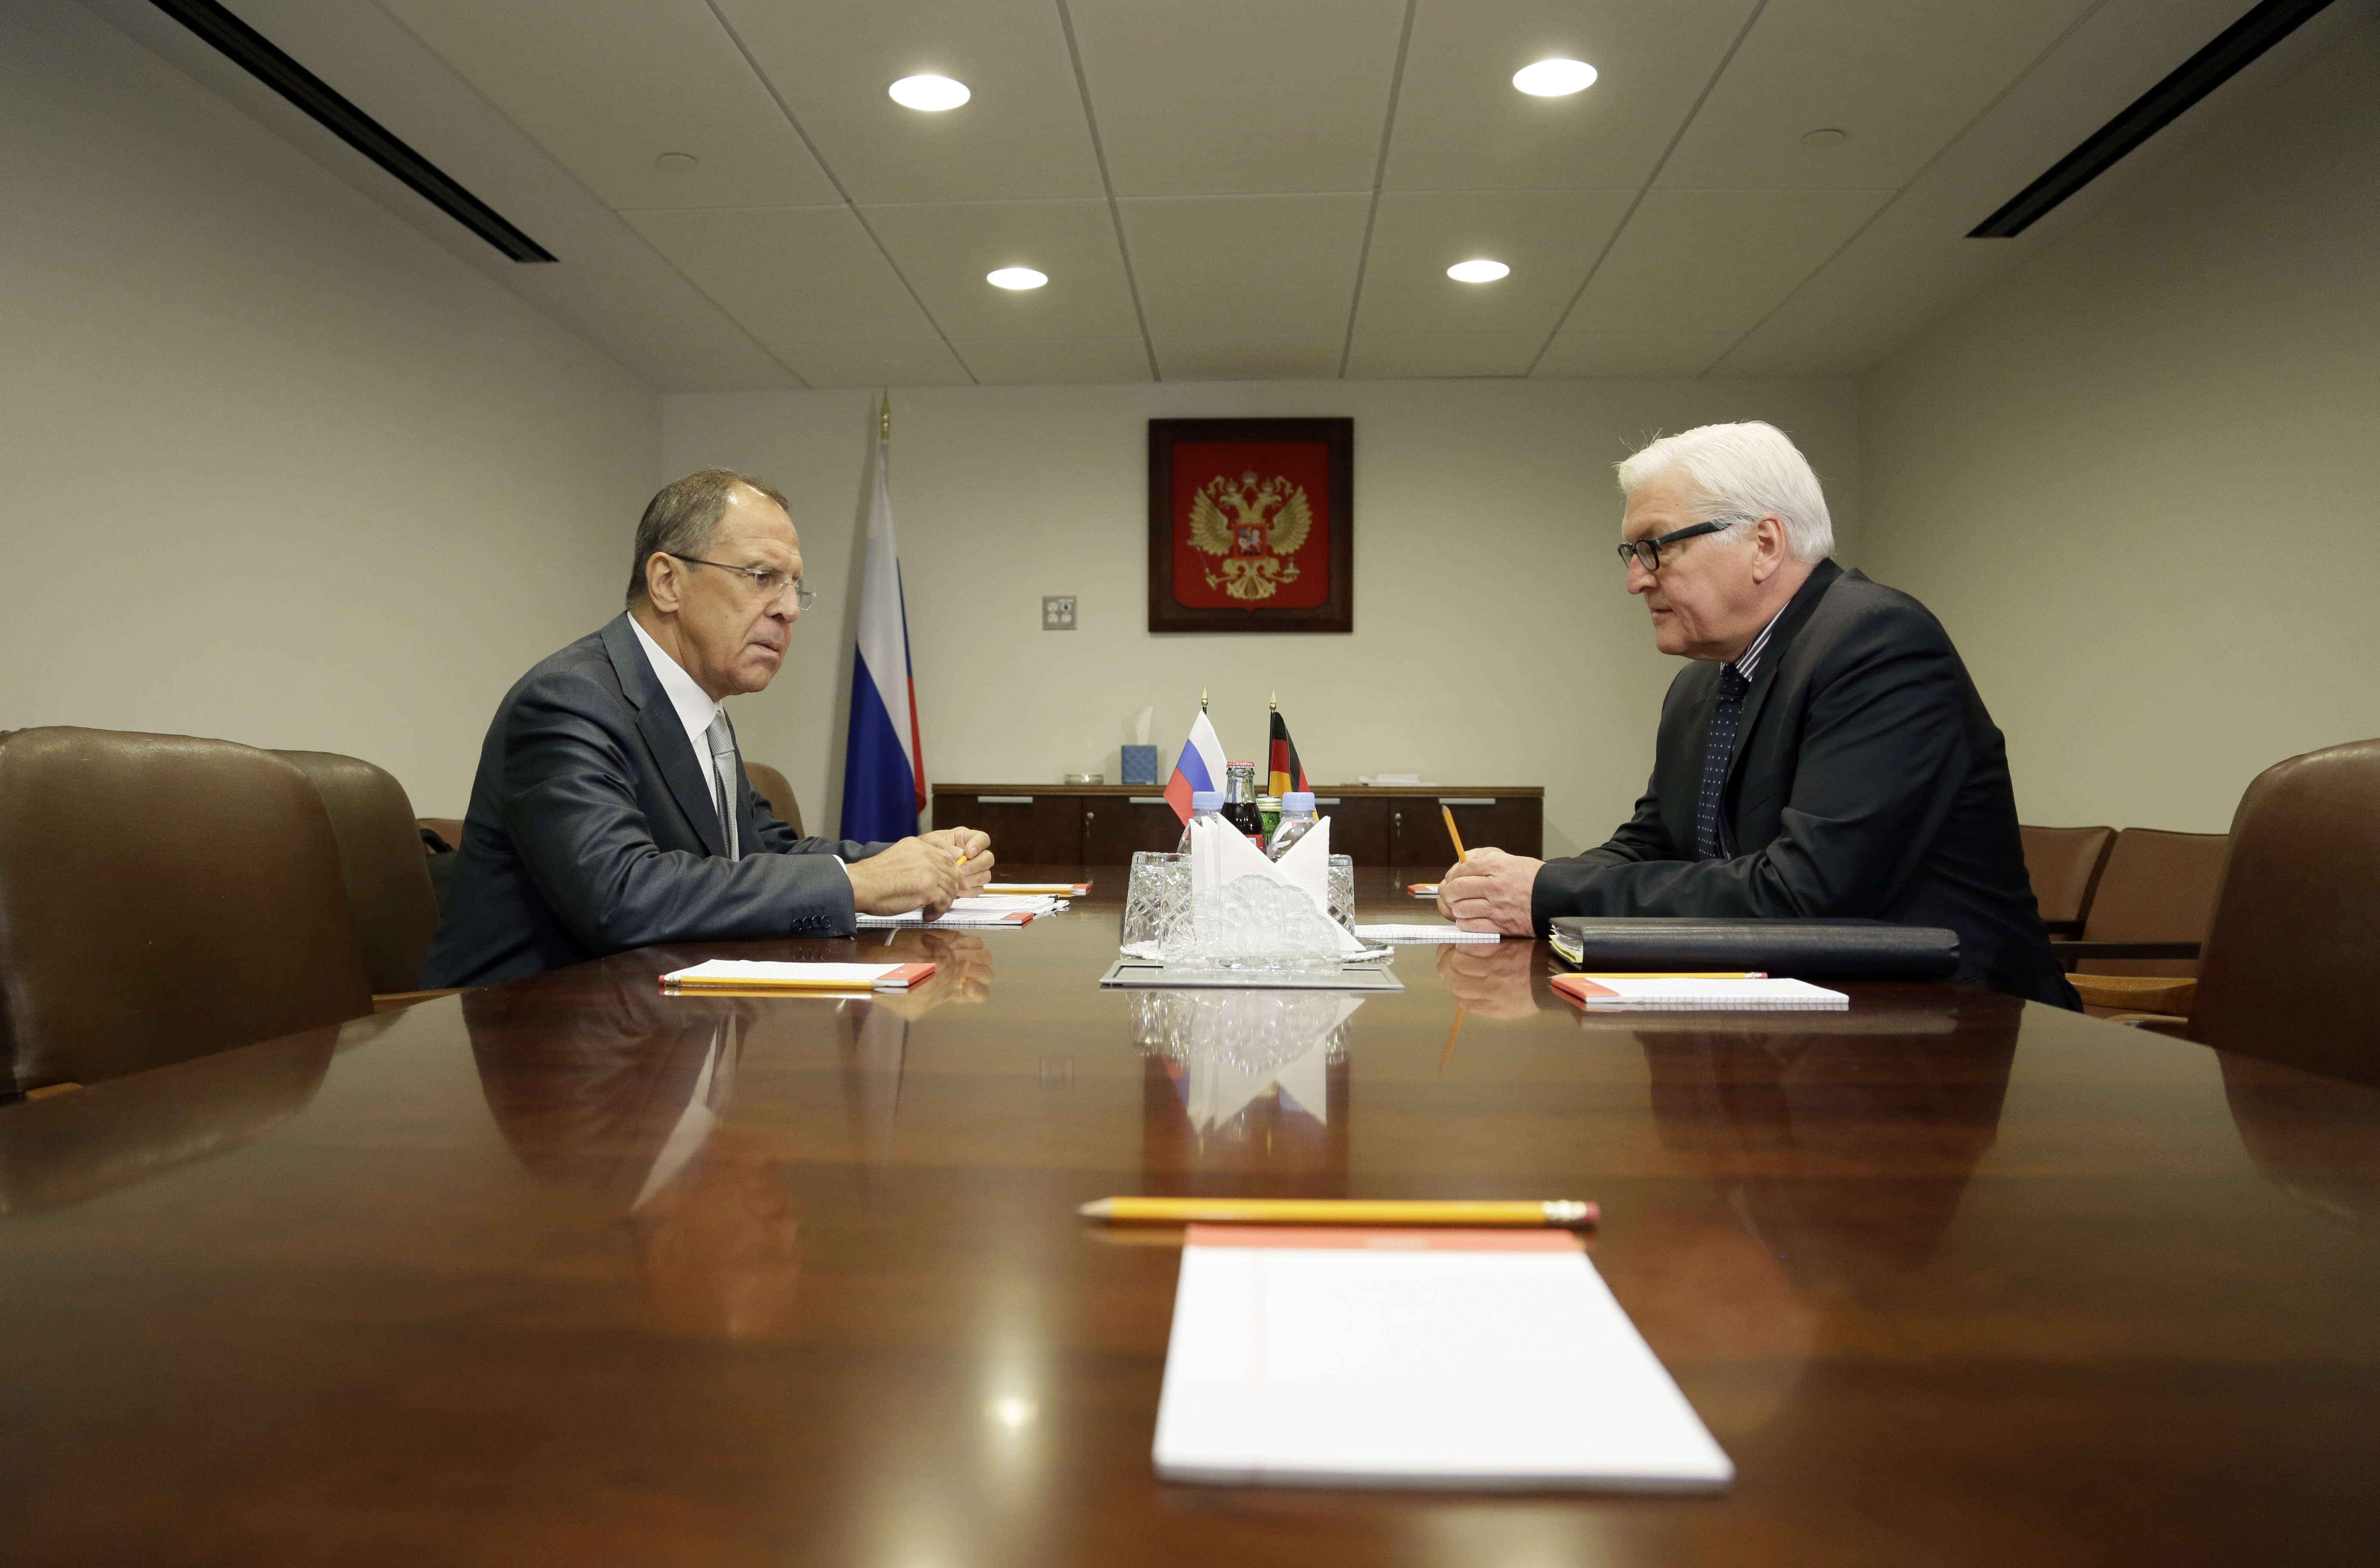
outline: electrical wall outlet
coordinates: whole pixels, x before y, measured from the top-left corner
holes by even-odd
[[[1042,597],[1042,629],[1053,631],[1070,631],[1076,628],[1076,601],[1074,595],[1053,595]]]

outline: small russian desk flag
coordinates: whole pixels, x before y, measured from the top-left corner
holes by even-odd
[[[1178,815],[1185,823],[1191,816],[1191,795],[1197,791],[1221,791],[1225,786],[1227,763],[1223,748],[1208,719],[1203,701],[1163,795]]]

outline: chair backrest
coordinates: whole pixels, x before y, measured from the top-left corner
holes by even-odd
[[[368,761],[344,755],[311,751],[278,751],[309,776],[328,812],[334,835],[348,906],[363,951],[373,992],[413,991],[439,918],[416,819],[402,785],[390,774]]]
[[[2250,784],[2233,819],[2229,857],[2205,942],[2188,1037],[2217,1048],[2366,1082],[2380,1082],[2380,738],[2306,753],[2268,769]]]
[[[2092,902],[2082,939],[2102,942],[2203,942],[2212,917],[2230,841],[2228,834],[2190,833],[2129,827],[2117,835]],[[2077,964],[2078,972],[2189,977],[2199,973],[2196,960],[2084,960]]]
[[[754,789],[768,805],[771,811],[790,827],[797,837],[804,836],[800,810],[788,780],[780,771],[768,765],[747,760],[745,770]]]
[[[2107,826],[2064,828],[2019,825],[2024,859],[2042,919],[2055,931],[2062,928],[2077,932],[2087,917],[2116,832]]]
[[[331,819],[305,772],[269,752],[218,740],[58,727],[19,730],[0,737],[0,1072],[17,1091],[64,1081],[90,1082],[371,1014],[370,985],[346,904]]]

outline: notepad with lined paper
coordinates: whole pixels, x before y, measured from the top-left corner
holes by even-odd
[[[1571,974],[1552,976],[1551,986],[1575,1003],[1593,1011],[1620,1010],[1842,1010],[1848,1007],[1848,994],[1790,978],[1675,977]]]
[[[1311,1229],[1192,1225],[1183,1256],[1152,1457],[1160,1477],[1181,1482],[1500,1489],[1719,1490],[1730,1484],[1734,1469],[1571,1234],[1538,1231]]]

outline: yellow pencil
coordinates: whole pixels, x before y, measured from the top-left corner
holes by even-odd
[[[1458,864],[1467,858],[1467,854],[1455,825],[1451,808],[1441,804],[1441,813],[1456,855]]]
[[[1119,1197],[1082,1204],[1076,1211],[1084,1218],[1117,1223],[1263,1223],[1318,1225],[1593,1226],[1600,1217],[1597,1204],[1574,1200],[1515,1201],[1354,1200]]]

